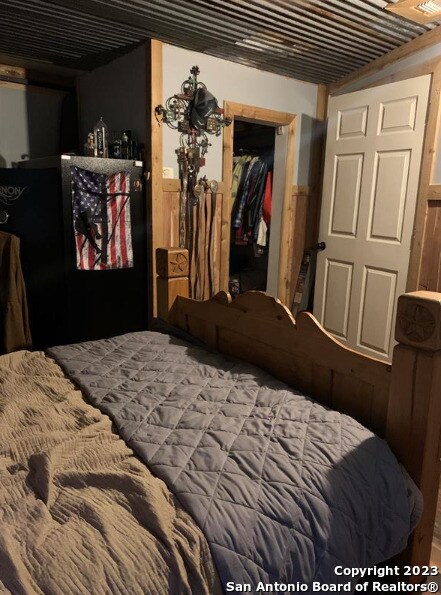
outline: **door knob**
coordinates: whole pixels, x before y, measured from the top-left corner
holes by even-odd
[[[320,251],[324,251],[326,248],[326,244],[325,242],[321,242],[316,245],[316,250]]]

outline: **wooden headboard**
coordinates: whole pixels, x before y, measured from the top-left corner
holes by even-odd
[[[400,461],[423,493],[425,507],[422,520],[413,534],[403,558],[403,562],[418,565],[429,564],[440,476],[441,398],[441,293],[417,292],[403,295],[398,301],[395,337],[398,343],[394,350],[392,365],[356,352],[346,347],[333,338],[310,313],[302,312],[294,319],[289,310],[278,300],[262,292],[247,292],[233,301],[224,291],[207,301],[199,302],[188,298],[188,255],[186,250],[171,248],[157,250],[158,292],[158,312],[160,317],[183,329],[220,352],[243,359],[267,370],[276,377],[328,407],[350,415],[386,439]]]

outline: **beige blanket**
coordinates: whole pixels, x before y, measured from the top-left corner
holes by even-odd
[[[205,539],[195,523],[176,503],[163,482],[153,477],[120,438],[112,432],[110,420],[96,409],[86,404],[81,395],[53,361],[41,354],[23,351],[0,357],[0,592],[17,595],[35,593],[47,595],[90,594],[162,594],[213,593],[218,590],[217,578]]]

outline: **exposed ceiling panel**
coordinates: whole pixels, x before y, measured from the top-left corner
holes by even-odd
[[[76,0],[2,0],[0,4],[0,52],[49,62],[78,69],[91,69],[127,51],[150,36],[191,49],[265,70],[316,83],[330,83],[436,26],[416,24],[384,9],[396,0],[234,0],[226,2],[221,0]]]

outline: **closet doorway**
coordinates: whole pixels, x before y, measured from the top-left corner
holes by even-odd
[[[231,219],[229,273],[229,291],[232,296],[251,290],[266,291],[271,230],[272,185],[276,131],[274,127],[259,123],[236,120],[234,129],[233,150],[233,178],[231,190]],[[247,203],[247,195],[252,197]]]
[[[293,183],[295,129],[296,115],[229,102],[224,102],[225,116],[231,118],[232,123],[224,132],[223,157],[223,177],[225,192],[222,208],[221,257],[221,288],[226,291],[230,290],[233,294],[254,289],[266,291],[287,304],[291,281],[290,268],[290,206]],[[254,183],[254,189],[249,185]]]

